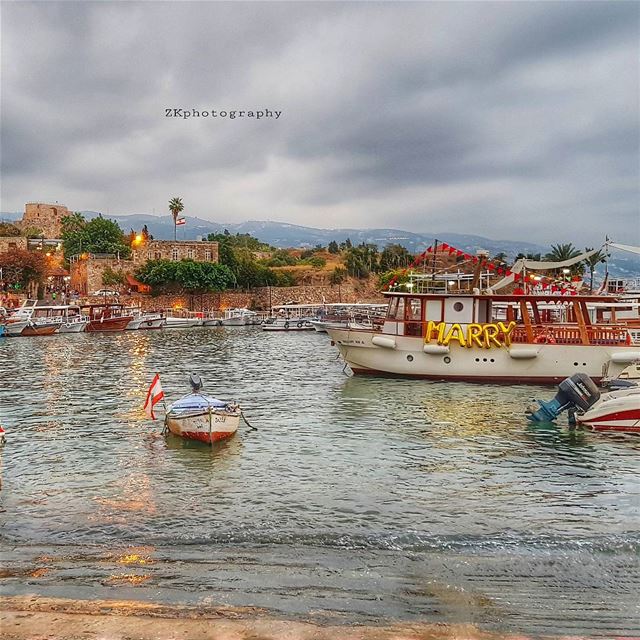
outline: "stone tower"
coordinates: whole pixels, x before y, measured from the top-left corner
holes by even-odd
[[[67,207],[59,204],[33,203],[27,203],[25,206],[25,212],[21,222],[17,225],[22,229],[33,227],[41,230],[45,238],[50,239],[57,239],[61,237],[62,231],[61,219],[69,214]]]

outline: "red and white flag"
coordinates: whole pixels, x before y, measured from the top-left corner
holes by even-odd
[[[186,218],[177,218],[176,221],[176,226],[182,225],[186,224]]]
[[[164,392],[163,392],[159,375],[156,373],[147,393],[146,400],[143,408],[145,412],[151,419],[156,420],[153,409],[157,403],[164,399]]]

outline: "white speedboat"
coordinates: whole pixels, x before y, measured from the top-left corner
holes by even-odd
[[[242,414],[240,406],[235,402],[227,402],[202,394],[202,382],[198,375],[191,374],[190,379],[192,392],[169,406],[165,418],[165,426],[168,431],[175,435],[188,439],[196,440],[210,444],[232,436],[237,432]]]
[[[292,317],[288,318],[279,317],[275,318],[269,318],[262,326],[263,331],[314,331],[314,326],[311,322],[311,318]]]
[[[202,314],[196,316],[195,312],[175,310],[169,310],[165,315],[165,321],[164,328],[189,328],[201,326],[203,325],[203,321]]]
[[[565,410],[569,412],[569,423],[573,425],[578,424],[584,427],[599,431],[613,431],[631,433],[640,433],[640,386],[634,385],[601,394],[596,384],[585,374],[576,374],[561,382],[556,396],[551,401],[539,401],[525,411],[532,422],[552,422]]]
[[[57,332],[62,334],[65,333],[77,333],[84,332],[89,322],[88,317],[80,315],[79,316],[73,317],[69,316],[61,321]]]
[[[254,323],[257,313],[253,312],[246,308],[237,308],[233,309],[226,309],[222,321],[222,326],[246,326]]]
[[[165,318],[160,314],[158,313],[141,314],[137,316],[127,325],[127,330],[142,330],[161,329],[165,323]]]

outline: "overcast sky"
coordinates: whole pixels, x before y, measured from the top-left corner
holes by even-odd
[[[391,3],[49,2],[2,3],[2,211],[21,211],[26,201],[59,201],[74,210],[94,210],[114,214],[168,212],[167,201],[175,195],[183,198],[186,214],[217,221],[274,220],[321,227],[395,227],[421,232],[453,231],[540,242],[573,241],[579,245],[599,243],[607,232],[616,240],[640,243],[640,5],[635,2]],[[281,110],[280,118],[166,118],[165,108],[228,111]]]

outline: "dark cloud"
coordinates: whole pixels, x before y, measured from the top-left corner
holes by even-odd
[[[190,213],[216,220],[273,219],[320,226],[396,226],[422,231],[456,230],[545,242],[570,239],[594,245],[607,232],[640,242],[640,86],[640,6],[635,3],[494,3],[64,2],[4,3],[2,10],[2,210],[18,210],[29,200],[56,199],[75,209],[165,212],[168,198],[181,194]],[[211,109],[282,109],[281,120],[166,120],[164,107]]]

